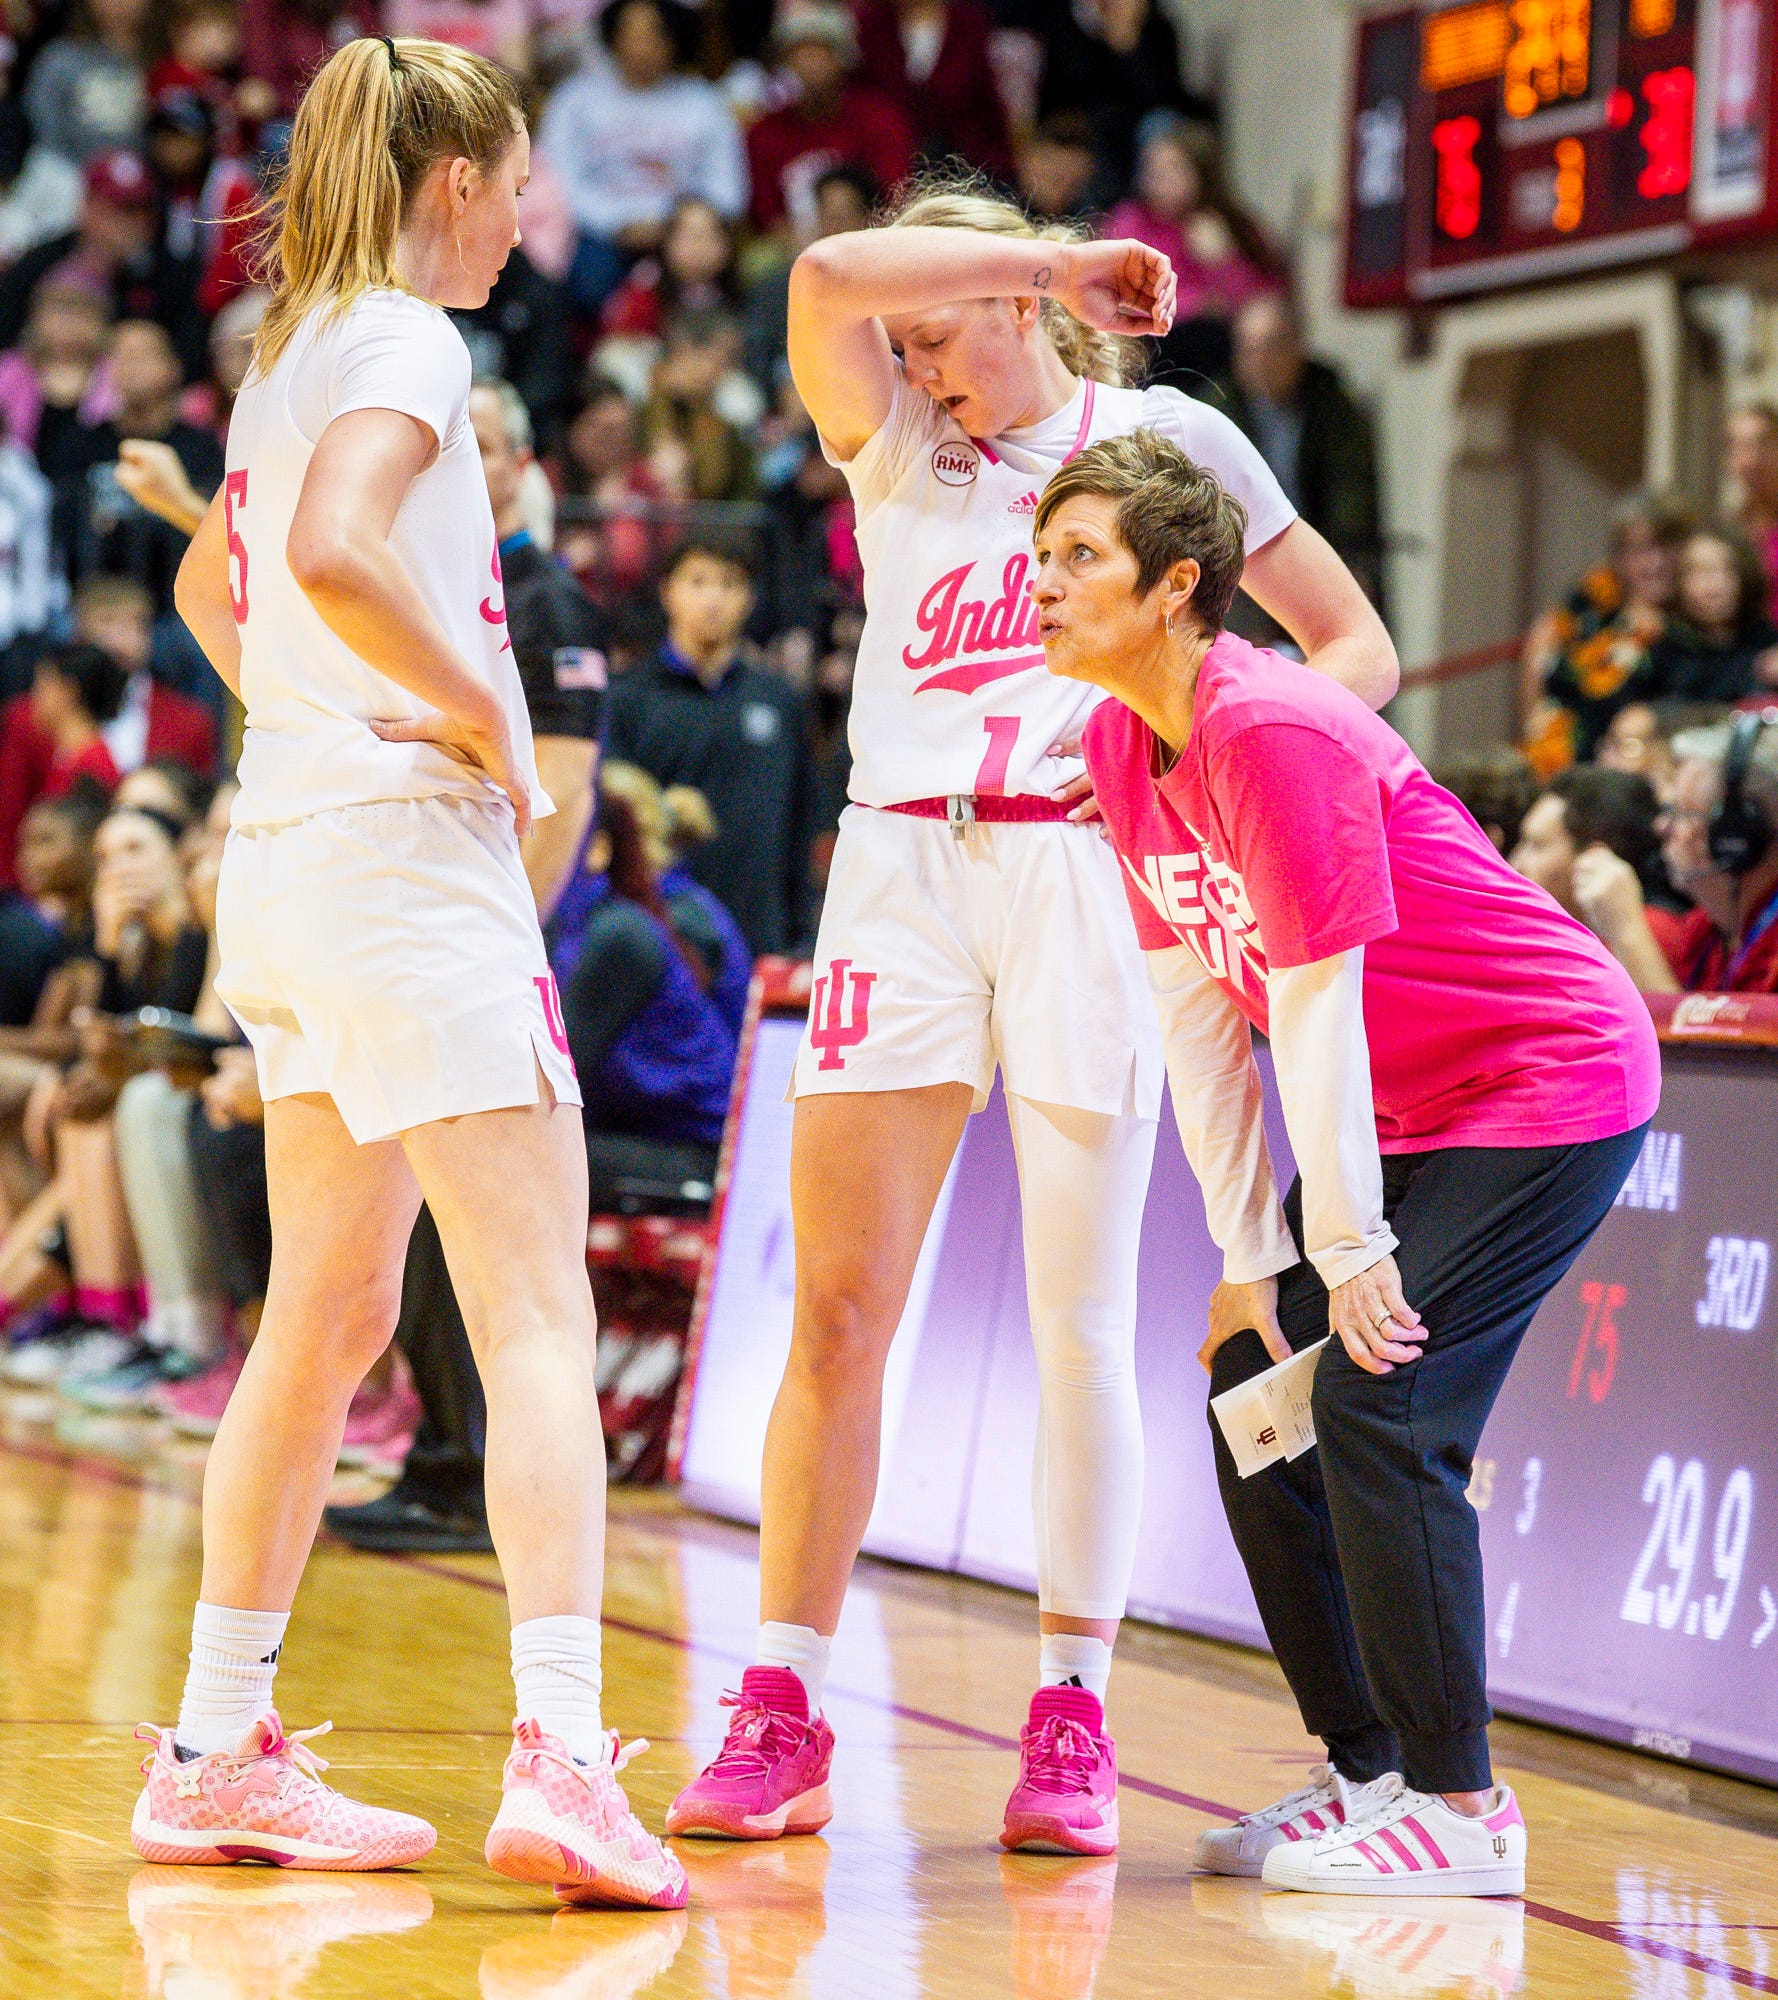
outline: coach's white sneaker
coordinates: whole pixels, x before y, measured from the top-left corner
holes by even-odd
[[[1267,1808],[1239,1819],[1231,1826],[1201,1833],[1194,1848],[1195,1865],[1214,1874],[1259,1878],[1267,1854],[1280,1845],[1308,1841],[1345,1823],[1370,1795],[1372,1785],[1351,1785],[1330,1763],[1311,1766],[1309,1784]]]
[[[1512,1790],[1498,1786],[1493,1810],[1476,1818],[1457,1813],[1438,1796],[1413,1790],[1395,1773],[1366,1788],[1363,1810],[1350,1810],[1344,1824],[1313,1837],[1275,1845],[1266,1856],[1261,1875],[1267,1887],[1326,1893],[1404,1896],[1521,1895],[1525,1888],[1526,1829]]]

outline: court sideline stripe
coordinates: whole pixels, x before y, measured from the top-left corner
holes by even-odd
[[[1524,1899],[1526,1915],[1587,1938],[1704,1974],[1756,1992],[1778,1994],[1778,1979],[1614,1924]],[[0,1453],[64,1468],[91,1479],[131,1489],[171,1493],[197,1507],[202,1498],[103,1459],[77,1452],[0,1440]],[[834,1694],[938,1731],[1009,1752],[1020,1748],[1016,1740],[910,1706],[836,1687]],[[601,1622],[630,1636],[733,1663],[745,1664],[740,1656],[688,1637],[606,1614]],[[1241,1817],[1237,1809],[1122,1772],[1120,1786],[1229,1821]],[[504,1597],[504,1585],[496,1579],[473,1575],[414,1554],[371,1552],[401,1566]]]

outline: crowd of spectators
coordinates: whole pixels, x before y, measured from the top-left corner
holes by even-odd
[[[1599,934],[1646,992],[1725,991],[1778,994],[1778,409],[1759,403],[1734,411],[1725,423],[1723,461],[1734,503],[1720,518],[1701,518],[1671,495],[1637,494],[1624,502],[1613,517],[1607,559],[1532,626],[1521,659],[1521,697],[1527,719],[1521,749],[1462,761],[1444,776],[1515,863]]]
[[[1141,0],[403,0],[15,0],[0,55],[0,1301],[11,1343],[1,1367],[101,1410],[150,1402],[198,1433],[215,1423],[253,1328],[267,1269],[262,1123],[250,1059],[212,989],[214,884],[242,721],[173,610],[172,576],[221,474],[228,419],[267,300],[254,275],[257,214],[307,74],[346,38],[369,32],[438,36],[492,56],[524,79],[536,138],[519,248],[485,308],[457,315],[479,382],[470,404],[499,533],[507,610],[556,816],[540,821],[525,854],[584,1087],[595,1206],[696,1211],[708,1201],[754,958],[809,949],[848,773],[847,718],[863,595],[849,494],[804,411],[784,360],[789,265],[816,238],[864,227],[912,171],[948,163],[1013,189],[1037,217],[1154,244],[1178,272],[1180,315],[1151,372],[1223,407],[1381,605],[1386,534],[1371,423],[1333,369],[1309,353],[1285,258],[1225,184],[1213,107],[1188,87],[1181,13]],[[1607,562],[1534,630],[1524,655],[1525,743],[1445,773],[1501,848],[1603,937],[1648,988],[1777,986],[1778,731],[1733,731],[1732,712],[1778,684],[1778,412],[1750,409],[1728,425],[1739,516],[1708,523],[1655,496],[1621,510]],[[450,1547],[478,1542],[479,1404],[437,1236],[423,1216],[409,1260],[398,1360],[371,1378],[354,1407],[348,1452],[399,1458],[418,1422],[420,1479],[366,1528],[439,1525]],[[1250,605],[1238,629],[1277,636]]]

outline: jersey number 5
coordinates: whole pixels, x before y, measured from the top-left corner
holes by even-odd
[[[236,524],[236,509],[246,507],[249,470],[241,469],[227,474],[224,487],[225,524],[228,554],[232,565],[238,565],[238,586],[236,568],[230,567],[229,590],[231,611],[237,625],[243,624],[248,616],[248,550]]]

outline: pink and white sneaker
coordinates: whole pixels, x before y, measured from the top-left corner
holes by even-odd
[[[217,1361],[200,1373],[187,1379],[157,1383],[148,1393],[148,1405],[171,1422],[172,1428],[184,1436],[215,1437],[245,1361],[245,1349],[231,1344]]]
[[[1198,1867],[1214,1874],[1260,1878],[1267,1853],[1279,1845],[1312,1839],[1344,1823],[1356,1811],[1363,1811],[1372,1786],[1351,1784],[1329,1762],[1310,1767],[1308,1784],[1268,1807],[1238,1819],[1229,1827],[1210,1829],[1197,1838],[1193,1857]]]
[[[430,1853],[438,1838],[433,1827],[415,1816],[359,1804],[319,1781],[326,1763],[306,1748],[306,1741],[331,1729],[330,1722],[286,1737],[276,1711],[270,1711],[246,1732],[236,1750],[181,1761],[175,1752],[173,1731],[140,1724],[135,1735],[156,1745],[141,1767],[147,1782],[132,1816],[131,1844],[148,1862],[218,1865],[252,1860],[308,1870],[370,1871],[407,1865]]]
[[[397,1351],[387,1385],[380,1389],[362,1384],[350,1404],[338,1457],[340,1465],[352,1467],[399,1466],[408,1457],[423,1411],[406,1359]]]
[[[485,1842],[485,1859],[495,1871],[519,1881],[552,1886],[563,1903],[677,1910],[687,1903],[687,1878],[677,1858],[642,1827],[617,1781],[617,1772],[649,1746],[640,1738],[621,1748],[615,1731],[606,1733],[606,1756],[596,1765],[574,1759],[560,1739],[545,1733],[537,1722],[521,1719],[514,1724],[514,1742],[504,1767],[502,1804]]]
[[[669,1809],[666,1824],[669,1835],[752,1840],[818,1832],[833,1817],[829,1782],[835,1738],[824,1717],[810,1718],[806,1691],[800,1678],[788,1667],[753,1665],[744,1671],[740,1693],[725,1693],[722,1704],[734,1710],[722,1750],[701,1775],[681,1791]]]
[[[1343,1824],[1317,1836],[1274,1847],[1265,1857],[1262,1878],[1267,1887],[1326,1893],[1395,1896],[1510,1896],[1524,1893],[1527,1830],[1512,1790],[1498,1786],[1493,1810],[1476,1818],[1457,1813],[1438,1796],[1410,1789],[1398,1774],[1390,1773],[1367,1788],[1363,1811],[1353,1812]]]
[[[1090,1690],[1079,1686],[1041,1686],[1032,1697],[1028,1720],[1021,1733],[1021,1772],[1008,1803],[1000,1843],[1003,1849],[1102,1856],[1115,1852],[1118,1842],[1116,1746],[1105,1731],[1101,1702]]]

